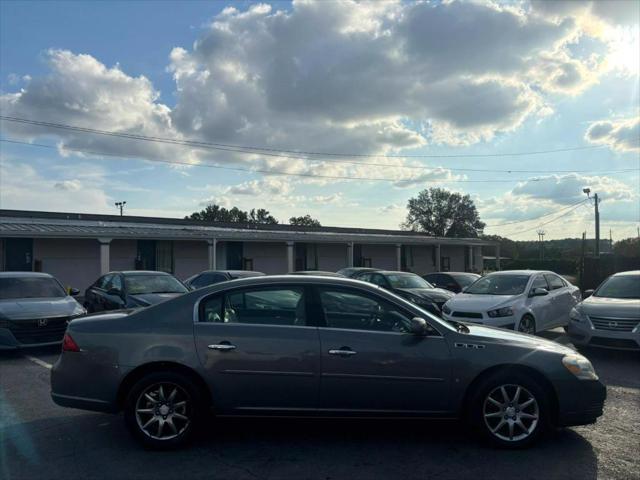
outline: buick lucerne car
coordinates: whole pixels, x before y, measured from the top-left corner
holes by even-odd
[[[61,342],[69,320],[86,313],[85,309],[71,296],[65,290],[58,280],[49,274],[32,272],[0,272],[0,350],[34,346],[41,346],[57,344]],[[78,290],[72,289],[71,294],[77,294]]]
[[[366,271],[359,273],[352,278],[374,284],[391,291],[418,305],[436,315],[440,316],[442,305],[455,295],[448,290],[440,289],[435,287],[419,276],[413,273],[397,271]]]
[[[569,312],[582,299],[578,288],[553,272],[545,271],[516,270],[511,271],[494,272],[478,280],[446,303],[443,307],[443,318],[450,320],[460,320],[516,330],[532,334],[536,332],[561,326],[566,327],[569,322]]]
[[[233,270],[208,270],[192,276],[185,280],[184,283],[189,289],[193,290],[225,281],[234,279],[260,276],[264,276],[264,273],[255,271]]]
[[[609,277],[593,292],[585,291],[586,295],[593,293],[573,309],[570,314],[571,320],[568,331],[572,342],[576,345],[585,345],[601,347],[636,350],[640,349],[640,271],[630,271],[615,274]]]
[[[145,307],[165,301],[188,291],[185,285],[168,273],[155,271],[124,271],[109,273],[101,277],[85,291],[84,305],[89,313],[111,310]]]
[[[606,391],[589,361],[573,349],[533,336],[476,325],[444,321],[390,291],[362,282],[341,278],[286,275],[235,280],[203,288],[149,308],[92,315],[69,323],[61,354],[51,371],[52,399],[61,406],[108,412],[124,411],[124,417],[134,436],[146,445],[158,448],[177,446],[187,441],[211,410],[217,416],[345,416],[466,418],[489,439],[502,446],[523,446],[537,439],[547,427],[593,423],[602,413]]]
[[[458,294],[481,277],[479,274],[464,272],[439,272],[437,273],[430,273],[423,276],[424,279],[436,287],[448,290]]]

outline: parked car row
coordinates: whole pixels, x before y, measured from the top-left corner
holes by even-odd
[[[456,272],[431,273],[421,277],[413,273],[360,267],[350,267],[337,272],[301,271],[292,274],[305,276],[348,277],[373,284],[406,299],[422,309],[447,321],[473,323],[511,329],[530,334],[557,327],[564,327],[576,344],[620,348],[640,348],[637,338],[640,329],[638,272],[613,275],[601,285],[591,299],[582,303],[579,289],[554,272],[525,270],[495,272],[482,277],[474,273]],[[87,313],[145,307],[168,300],[192,290],[231,280],[266,275],[260,272],[248,271],[217,270],[200,272],[182,282],[168,273],[153,271],[125,271],[111,272],[101,277],[86,290],[82,308],[72,296],[78,294],[77,290],[66,291],[56,279],[44,273],[2,273],[0,277],[0,348],[60,343],[67,323],[70,319]]]

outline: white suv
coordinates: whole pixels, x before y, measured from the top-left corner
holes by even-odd
[[[569,323],[569,315],[572,309],[582,299],[579,289],[555,273],[548,271],[514,270],[493,273],[479,279],[460,293],[444,304],[442,311],[443,317],[448,320],[465,321],[512,329],[531,334],[536,332],[561,326],[566,327]]]

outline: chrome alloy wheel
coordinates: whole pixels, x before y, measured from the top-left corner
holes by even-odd
[[[191,423],[191,399],[184,389],[175,384],[162,382],[154,384],[145,389],[139,396],[136,402],[135,414],[138,427],[149,437],[156,440],[170,440],[184,432]]]
[[[503,441],[512,442],[521,441],[532,435],[538,425],[540,412],[537,400],[527,389],[519,385],[507,384],[496,388],[487,395],[483,407],[483,415],[485,424],[492,434]]]

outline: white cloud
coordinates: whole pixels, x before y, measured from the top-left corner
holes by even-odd
[[[585,139],[590,142],[596,144],[609,145],[612,149],[623,152],[640,152],[640,117],[610,120],[605,120],[591,123],[585,134]]]

